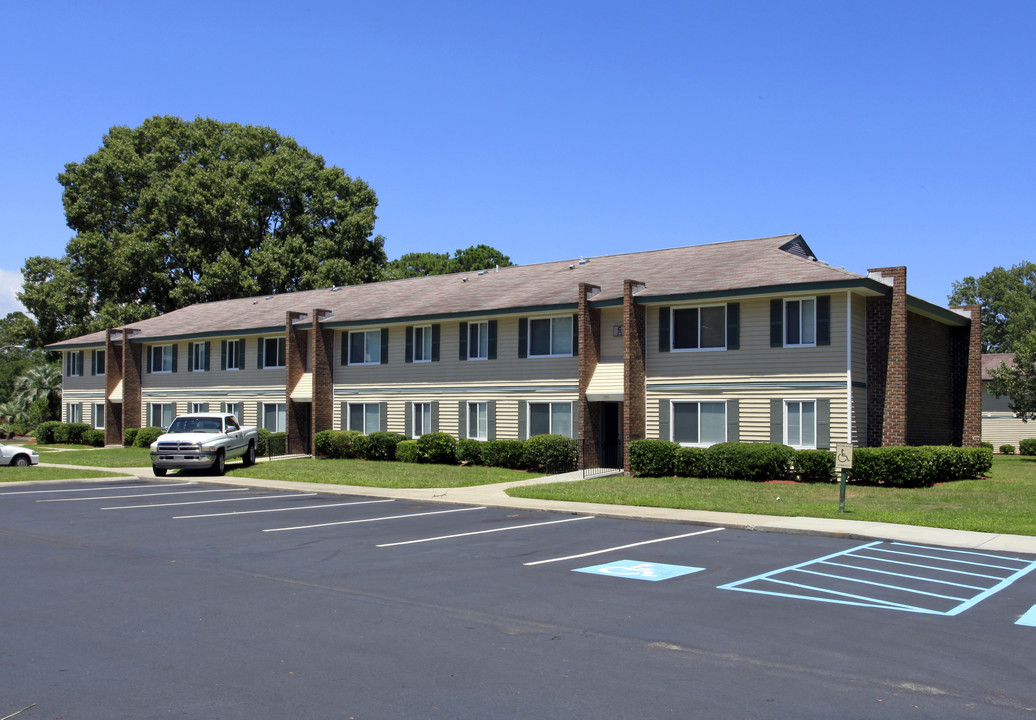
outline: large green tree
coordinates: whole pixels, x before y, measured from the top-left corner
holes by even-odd
[[[1014,363],[1001,363],[999,367],[990,370],[990,378],[989,391],[998,398],[1006,396],[1009,400],[1008,406],[1016,415],[1024,420],[1036,419],[1036,332],[1030,332],[1021,338],[1014,349]]]
[[[470,272],[502,266],[512,266],[510,258],[497,249],[484,244],[480,244],[456,250],[452,257],[447,253],[420,252],[404,254],[398,259],[390,261],[387,265],[385,275],[387,279],[395,279],[460,272]]]
[[[949,298],[951,304],[958,305],[976,304],[981,306],[983,353],[1003,353],[1016,352],[1023,338],[1031,332],[1036,332],[1036,263],[1023,262],[1008,269],[998,266],[978,278],[968,277],[953,283],[953,291]]]
[[[100,148],[80,163],[69,163],[59,176],[67,222],[75,232],[62,259],[31,257],[23,270],[24,284],[19,299],[37,320],[39,344],[169,311],[198,302],[379,280],[386,262],[383,237],[373,235],[377,197],[371,188],[273,129],[200,118],[191,121],[164,116],[150,118],[137,128],[111,127]]]

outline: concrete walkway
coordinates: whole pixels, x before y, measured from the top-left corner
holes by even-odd
[[[394,499],[555,512],[606,517],[713,526],[760,531],[818,535],[872,540],[881,539],[968,549],[1036,554],[1036,536],[987,533],[844,519],[774,516],[606,504],[512,498],[504,492],[511,487],[583,479],[580,471],[565,474],[507,483],[456,488],[427,489],[400,489],[315,483],[291,482],[249,478],[190,476],[187,480],[214,484]],[[102,468],[39,463],[59,467],[71,467],[133,475],[142,479],[155,480],[149,468]],[[177,478],[174,474],[164,480]]]

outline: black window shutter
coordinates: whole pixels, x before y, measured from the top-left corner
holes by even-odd
[[[91,376],[96,375],[96,355],[97,351],[92,349],[91,354]]]
[[[245,354],[246,342],[244,337],[239,340],[237,358],[238,364],[237,366],[239,370],[244,370],[246,363]]]
[[[726,401],[726,421],[727,431],[726,442],[739,442],[739,401],[735,399]]]
[[[458,402],[458,439],[467,439],[467,402],[462,400]]]
[[[221,360],[220,369],[224,371],[227,369],[227,341],[222,339],[221,344]]]
[[[824,398],[816,400],[816,434],[817,448],[827,450],[831,448],[830,433],[830,399]]]
[[[740,303],[736,302],[726,304],[727,331],[726,346],[728,350],[737,350],[740,346]]]
[[[816,343],[823,346],[830,345],[831,313],[831,298],[828,294],[816,297]]]
[[[440,358],[441,325],[437,323],[431,326],[432,337],[431,356],[431,362],[438,362]]]
[[[783,444],[784,440],[783,431],[784,402],[779,399],[771,399],[770,404],[770,443]]]
[[[671,440],[670,421],[670,400],[663,399],[658,401],[658,433],[659,439],[668,441]]]
[[[431,432],[439,432],[439,401],[432,401],[430,409],[431,421]]]
[[[468,353],[467,345],[468,323],[462,321],[459,325],[459,360],[466,361]]]
[[[152,369],[152,357],[154,349],[154,346],[147,346],[145,353],[146,358],[145,365],[145,373],[147,374],[151,373]]]
[[[413,326],[407,326],[405,329],[405,362],[409,363],[413,361],[413,350],[414,330]]]
[[[340,349],[340,365],[344,366],[348,364],[349,340],[349,331],[343,331],[341,336]]]
[[[188,364],[188,372],[194,371],[194,349],[195,343],[188,343],[188,358],[187,356]]]
[[[205,341],[204,345],[205,351],[205,362],[203,370],[207,372],[210,371],[211,341]]]
[[[519,318],[518,323],[518,354],[519,358],[528,358],[528,318]]]
[[[496,401],[487,401],[487,440],[492,440],[496,439],[495,429],[496,417]]]
[[[407,401],[404,405],[404,434],[411,438],[416,438],[417,436],[414,431],[415,429],[413,420],[414,416],[414,407],[415,403],[411,401]]]
[[[572,319],[572,333],[573,331],[572,346],[573,349],[572,354],[577,357],[579,353],[579,314],[573,314]]]
[[[783,299],[771,299],[770,304],[770,347],[783,347],[783,336],[784,332],[783,325]]]
[[[172,359],[172,372],[175,373],[177,372],[178,357],[178,345],[174,343],[171,347]]]
[[[381,353],[380,364],[388,364],[389,342],[389,328],[381,328]]]
[[[518,401],[518,437],[523,440],[526,439],[527,431],[526,427],[527,423],[527,401]]]
[[[257,369],[264,369],[265,363],[265,346],[264,337],[258,338],[257,357]]]
[[[671,342],[670,338],[671,328],[671,323],[670,319],[671,311],[670,307],[666,306],[661,306],[658,314],[659,322],[659,328],[658,332],[659,342],[659,352],[669,352],[671,348]]]
[[[387,402],[380,402],[379,405],[379,418],[380,430],[384,433],[387,429]],[[383,331],[387,333],[387,330]]]
[[[487,343],[488,347],[487,354],[487,359],[494,360],[497,356],[497,320],[491,320],[488,322]]]

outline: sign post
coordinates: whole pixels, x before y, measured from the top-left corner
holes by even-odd
[[[836,470],[840,470],[839,513],[845,513],[845,496],[848,471],[852,468],[853,462],[853,445],[850,443],[835,443],[835,462]]]

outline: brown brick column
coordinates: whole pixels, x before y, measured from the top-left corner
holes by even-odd
[[[880,446],[898,446],[906,444],[907,412],[907,323],[906,268],[902,266],[870,269],[869,273],[878,273],[884,278],[893,279],[891,298],[887,306],[882,307],[882,302],[868,303],[868,351],[871,347],[871,333],[881,334],[884,318],[887,312],[887,336],[883,343],[880,337],[873,338],[878,355],[873,362],[880,363],[880,345],[885,345],[884,391],[881,405]],[[868,365],[868,385],[873,371],[876,378],[880,378],[880,368],[870,368],[871,361],[869,352]],[[869,399],[877,400],[878,387],[873,395],[868,391]],[[869,440],[878,440],[872,438],[870,427],[868,431]],[[873,307],[876,317],[871,317]]]
[[[644,284],[631,280],[625,280],[623,284],[624,386],[623,421],[623,470],[630,472],[629,441],[645,438],[646,422],[645,336],[646,332],[645,308],[635,302],[634,291]]]
[[[981,358],[982,350],[981,329],[981,306],[977,305],[950,308],[969,311],[971,320],[968,328],[962,331],[964,336],[959,344],[961,348],[957,364],[961,370],[961,375],[958,380],[959,388],[957,392],[961,397],[962,414],[960,422],[960,444],[965,447],[979,447],[981,440],[981,403],[982,399],[981,380]]]
[[[590,403],[586,397],[586,392],[600,358],[600,310],[589,306],[590,291],[600,291],[598,286],[579,282],[577,303],[578,313],[579,381],[578,411],[579,433],[578,468],[600,467],[599,446],[600,417],[599,405]]]
[[[131,335],[138,331],[128,328],[122,328],[122,351],[121,355],[123,388],[122,415],[122,424],[124,429],[143,427],[142,418],[142,400],[143,344],[131,342]]]
[[[286,360],[285,377],[286,423],[286,450],[290,455],[308,452],[301,429],[308,423],[308,409],[306,403],[293,401],[290,396],[292,391],[306,370],[306,339],[303,332],[295,326],[294,320],[305,317],[305,313],[287,311],[285,319],[285,334],[286,338],[285,349]]]
[[[110,397],[118,384],[123,378],[123,360],[121,348],[114,343],[114,335],[119,334],[119,330],[107,329],[105,339],[105,431],[105,445],[123,445],[123,428],[122,403],[111,402]]]
[[[311,410],[311,441],[310,454],[315,455],[315,434],[321,431],[333,429],[333,412],[334,408],[333,387],[333,372],[334,330],[322,327],[322,320],[332,312],[328,310],[314,309],[311,316],[313,320],[313,329],[311,333],[310,351],[313,382]]]

